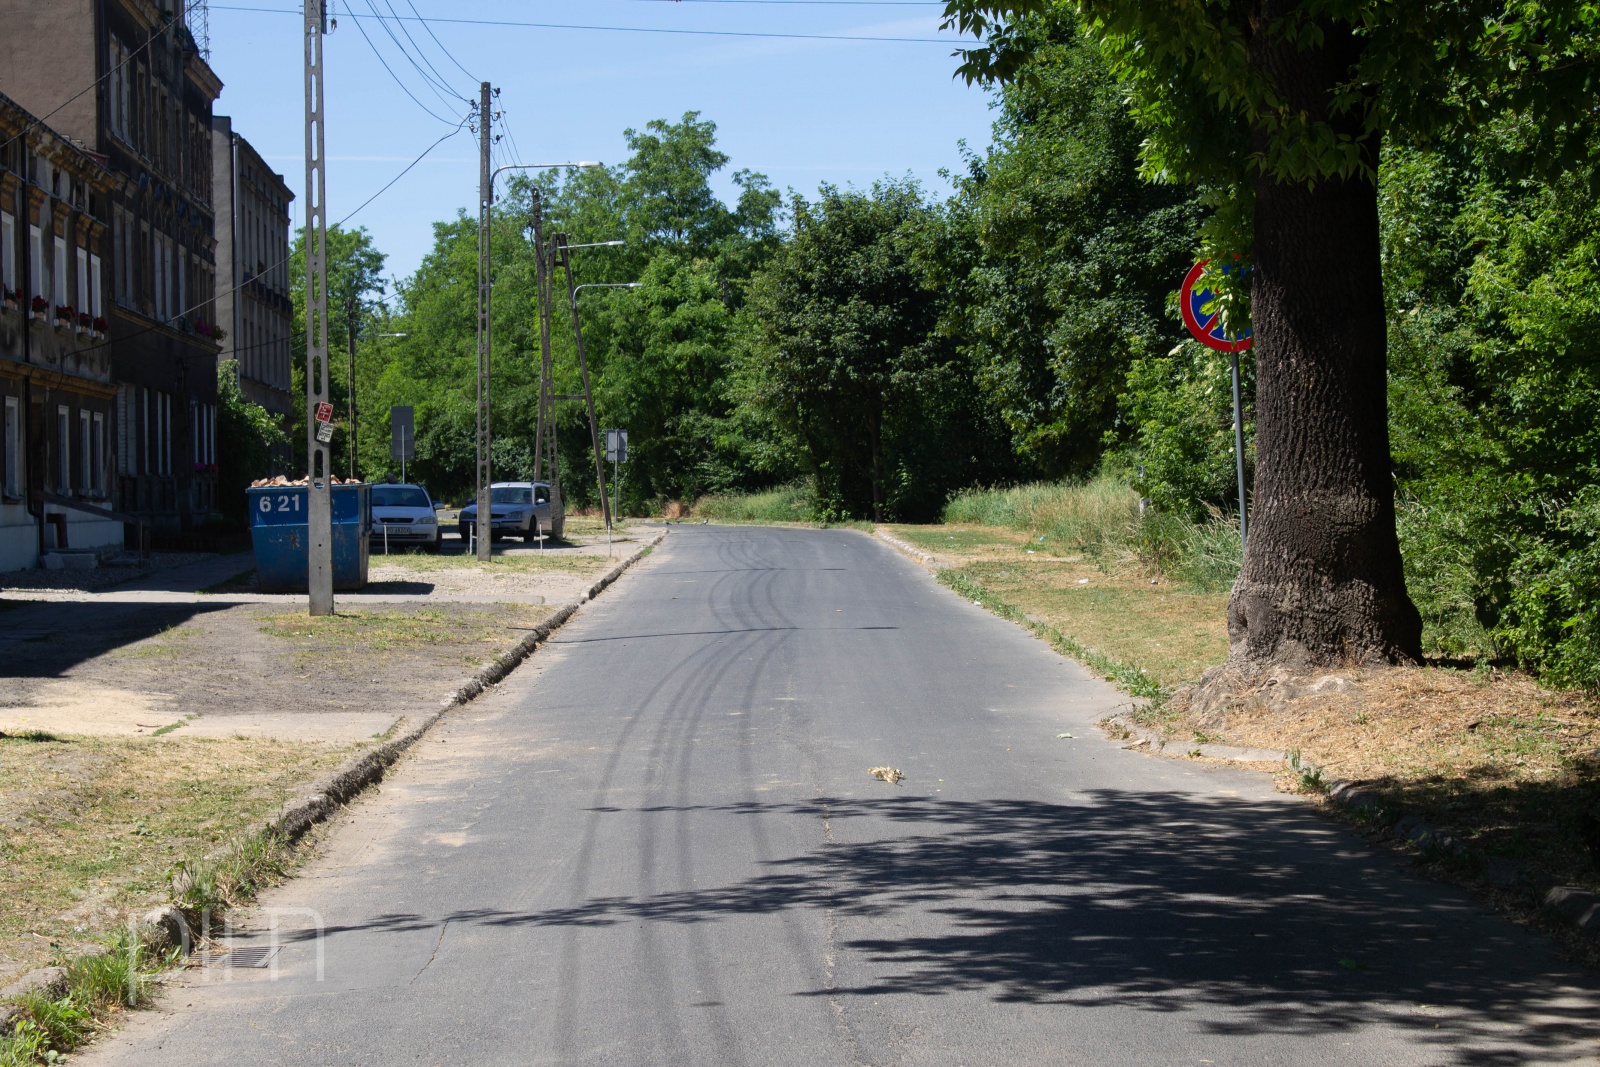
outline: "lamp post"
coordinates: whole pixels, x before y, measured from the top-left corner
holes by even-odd
[[[477,506],[476,521],[476,556],[479,561],[489,561],[491,544],[490,486],[492,479],[490,450],[489,375],[489,354],[492,348],[492,329],[489,308],[492,262],[491,254],[492,212],[494,200],[494,184],[499,175],[507,170],[587,169],[600,168],[601,162],[576,162],[578,163],[504,165],[489,172],[487,181],[480,184],[484,189],[480,230],[479,320],[483,340],[480,361],[478,428]],[[483,107],[487,111],[488,87],[485,82]],[[487,170],[487,153],[483,168]]]
[[[587,365],[577,301],[577,294],[584,288],[616,288],[633,289],[642,287],[642,283],[589,283],[574,285],[575,280],[567,252],[572,248],[587,247],[604,247],[622,245],[622,240],[581,245],[561,245],[569,287],[569,299],[577,354],[579,362],[591,431],[598,489],[609,540],[613,517],[610,502],[606,492],[603,463],[600,450],[598,429]]]

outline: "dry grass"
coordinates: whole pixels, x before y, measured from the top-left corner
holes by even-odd
[[[1600,859],[1585,846],[1579,820],[1584,813],[1600,817],[1600,705],[1577,694],[1551,692],[1524,675],[1427,667],[1344,674],[1349,683],[1309,694],[1303,681],[1252,693],[1224,714],[1193,715],[1183,697],[1169,703],[1158,698],[1191,683],[1227,656],[1226,596],[1194,593],[1160,578],[1154,583],[1138,561],[1108,554],[1051,556],[1036,535],[996,526],[954,524],[942,526],[892,526],[885,529],[935,556],[945,582],[1002,615],[1023,623],[1131,692],[1158,696],[1138,717],[1176,739],[1224,743],[1280,751],[1299,750],[1304,765],[1319,768],[1326,777],[1364,782],[1390,802],[1390,810],[1419,814],[1464,839],[1481,855],[1514,860],[1541,882],[1600,886]]]
[[[1524,675],[1424,667],[1344,674],[1352,683],[1341,690],[1274,701],[1269,693],[1245,698],[1225,713],[1196,718],[1179,705],[1164,717],[1163,727],[1173,736],[1298,751],[1329,778],[1362,782],[1386,799],[1392,810],[1417,814],[1456,833],[1483,855],[1516,861],[1545,883],[1582,884],[1600,889],[1600,859],[1584,845],[1579,819],[1585,814],[1600,815],[1600,707],[1577,693],[1551,693]]]
[[[34,966],[49,960],[52,942],[71,943],[108,935],[131,914],[165,901],[171,893],[170,871],[178,861],[205,853],[231,838],[263,825],[289,797],[294,786],[329,772],[353,752],[354,747],[267,739],[65,737],[51,740],[0,738],[0,900],[0,967]]]
[[[1150,679],[1165,690],[1194,681],[1206,669],[1227,657],[1226,596],[1193,593],[1167,580],[1152,581],[1135,563],[1113,568],[1102,559],[1091,561],[1079,554],[1054,555],[1036,537],[1008,529],[967,524],[931,526],[892,525],[884,529],[936,556],[937,562],[990,596],[1012,606],[1029,621],[1048,624],[1072,641]]]
[[[537,604],[441,604],[435,607],[402,605],[381,609],[344,609],[331,616],[311,617],[298,610],[259,613],[261,632],[288,643],[295,651],[296,664],[314,664],[321,669],[365,661],[372,653],[443,652],[458,651],[467,666],[485,662],[509,648],[551,614],[551,609]]]

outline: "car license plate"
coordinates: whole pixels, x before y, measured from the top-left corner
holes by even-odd
[[[413,531],[411,526],[407,525],[391,525],[385,527],[390,535],[410,535]]]

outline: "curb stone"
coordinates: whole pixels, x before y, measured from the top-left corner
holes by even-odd
[[[873,532],[874,536],[895,548],[904,554],[909,555],[928,565],[932,566],[938,564],[934,556],[883,530],[875,528]]]
[[[1578,887],[1557,886],[1540,894],[1538,885],[1522,865],[1500,857],[1486,856],[1419,815],[1399,812],[1374,791],[1347,780],[1328,781],[1325,797],[1334,806],[1364,821],[1386,826],[1388,835],[1416,846],[1421,852],[1447,856],[1474,865],[1485,882],[1497,888],[1522,891],[1583,935],[1600,942],[1600,894]],[[1160,753],[1176,743],[1119,715],[1101,720],[1101,727],[1121,733],[1122,748]],[[1208,744],[1180,747],[1185,755],[1199,755],[1242,762],[1288,762],[1288,752]]]
[[[516,646],[486,664],[440,703],[439,708],[405,734],[349,762],[311,787],[312,792],[296,801],[290,801],[265,829],[293,841],[380,779],[393,763],[453,708],[471,701],[508,675],[575,614],[581,605],[594,599],[667,536],[665,530],[645,544],[644,549],[612,568],[571,604],[566,605],[520,640]],[[52,966],[32,970],[0,990],[0,1036],[10,1033],[23,1014],[13,999],[36,992],[55,998],[66,991],[66,972],[62,967]],[[146,942],[162,949],[193,944],[187,921],[178,909],[169,906],[146,913],[139,925]]]
[[[579,607],[593,599],[665,538],[665,530],[646,544],[643,550],[615,566],[572,603],[568,604],[523,637],[515,646],[482,667],[441,702],[439,708],[406,733],[360,757],[355,758],[311,787],[311,791],[299,800],[289,802],[267,829],[293,841],[380,778],[386,770],[452,708],[469,702],[506,677],[536,649],[575,614]]]

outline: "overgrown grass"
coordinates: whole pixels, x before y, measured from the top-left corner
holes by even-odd
[[[135,934],[127,930],[107,942],[104,952],[64,960],[64,990],[56,995],[39,992],[24,995],[13,1002],[23,1013],[10,1034],[0,1038],[0,1067],[21,1067],[38,1063],[53,1063],[106,1027],[112,1017],[125,1009],[147,1006],[156,973],[176,960],[174,953],[150,953]]]
[[[733,523],[812,522],[816,508],[814,491],[810,484],[803,481],[763,492],[744,494],[719,494],[703,497],[694,504],[692,512],[695,517]]]
[[[1042,551],[1083,554],[1109,570],[1134,565],[1151,574],[1170,576],[1198,592],[1215,593],[1229,590],[1239,571],[1242,549],[1237,522],[1216,511],[1205,523],[1148,509],[1141,515],[1138,492],[1122,477],[1106,473],[1083,483],[1037,483],[1005,489],[963,491],[950,501],[943,514],[944,523],[997,526],[1027,533]]]

